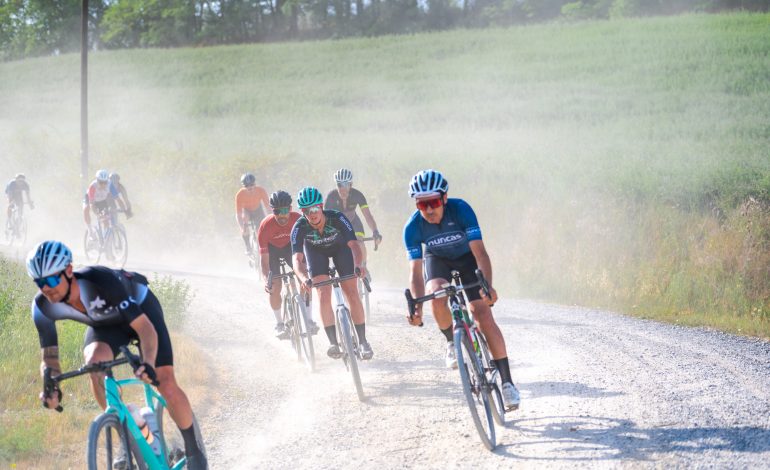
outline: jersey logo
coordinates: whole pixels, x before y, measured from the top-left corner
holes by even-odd
[[[129,300],[125,300],[120,303],[119,307],[121,310],[125,310],[128,309],[129,305]]]
[[[102,299],[97,295],[97,296],[94,300],[89,303],[89,310],[101,309],[106,305],[106,301]]]
[[[426,244],[427,246],[432,247],[443,245],[447,245],[456,243],[462,241],[464,237],[462,233],[453,233],[438,237],[437,237],[427,241]]]

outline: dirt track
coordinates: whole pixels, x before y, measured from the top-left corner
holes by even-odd
[[[361,368],[367,402],[360,403],[344,366],[322,355],[328,344],[323,334],[315,337],[319,356],[317,373],[311,375],[291,356],[289,344],[272,338],[272,316],[255,280],[187,275],[196,292],[187,331],[208,356],[215,399],[202,414],[212,469],[239,468],[430,468],[593,467],[667,467],[766,468],[770,466],[770,343],[699,329],[682,328],[629,318],[610,313],[522,301],[501,301],[494,310],[507,341],[514,379],[522,392],[522,409],[508,414],[509,426],[498,430],[498,448],[490,453],[481,445],[461,396],[458,373],[443,368],[444,341],[431,319],[422,330],[408,326],[403,319],[402,297],[397,290],[380,288],[374,297],[375,323],[366,330],[376,357]]]

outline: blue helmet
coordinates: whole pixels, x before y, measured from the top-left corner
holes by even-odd
[[[52,240],[39,243],[28,255],[26,264],[28,273],[31,278],[37,279],[56,274],[64,270],[72,261],[72,254],[68,247],[61,242]]]

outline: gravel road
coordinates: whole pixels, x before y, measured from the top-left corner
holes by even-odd
[[[292,355],[289,343],[272,338],[273,318],[256,280],[198,275],[185,276],[197,292],[186,330],[208,357],[212,400],[201,412],[212,469],[301,468],[520,468],[605,467],[770,468],[770,343],[702,329],[686,328],[631,318],[609,312],[515,300],[503,300],[493,309],[507,341],[513,376],[522,393],[522,409],[508,414],[507,428],[498,429],[498,447],[491,453],[480,444],[461,394],[458,372],[443,368],[444,341],[431,318],[421,330],[405,323],[401,291],[374,286],[374,323],[366,330],[376,357],[361,367],[367,401],[359,403],[350,377],[341,363],[319,356],[317,373],[311,374]],[[324,352],[328,343],[323,334],[315,337],[318,351]]]

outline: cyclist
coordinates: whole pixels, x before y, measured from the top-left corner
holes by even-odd
[[[10,224],[11,215],[13,206],[15,205],[22,215],[23,212],[24,198],[24,193],[26,193],[27,202],[33,210],[34,208],[34,204],[30,197],[30,189],[24,174],[19,173],[11,180],[7,184],[5,188],[5,193],[8,199],[7,214],[7,224]]]
[[[246,256],[250,255],[256,247],[252,247],[250,242],[249,227],[249,222],[253,222],[254,226],[258,226],[265,216],[265,212],[263,208],[269,206],[268,195],[264,188],[256,185],[256,177],[251,173],[244,173],[241,178],[241,183],[243,187],[237,192],[235,199],[236,219],[241,229],[242,236],[246,249]]]
[[[342,212],[352,224],[356,237],[361,238],[365,237],[364,227],[356,212],[356,208],[360,207],[362,213],[372,231],[375,245],[378,246],[382,239],[373,216],[369,208],[366,198],[359,190],[352,187],[353,174],[349,169],[341,168],[333,175],[338,189],[331,190],[327,195],[324,206],[328,210],[334,210]],[[363,242],[359,242],[362,253],[362,264],[366,267],[367,251]]]
[[[91,182],[84,197],[83,208],[84,221],[90,232],[91,230],[91,211],[98,215],[105,212],[112,213],[111,221],[115,223],[113,207],[117,204],[121,210],[126,210],[126,205],[122,200],[116,187],[110,182],[108,170],[101,169],[96,172],[94,181]]]
[[[73,271],[71,251],[60,241],[44,241],[31,251],[27,258],[27,272],[40,289],[31,304],[33,319],[38,332],[43,358],[41,369],[52,368],[52,377],[61,374],[56,321],[73,320],[86,325],[84,355],[87,364],[112,360],[121,347],[138,338],[143,364],[134,371],[136,377],[147,383],[157,380],[159,393],[166,399],[169,411],[183,435],[188,469],[207,469],[207,464],[200,433],[187,396],[177,383],[174,375],[172,347],[159,301],[148,287],[146,278],[141,274],[95,266]],[[107,408],[102,374],[91,374],[91,390],[102,409]],[[57,388],[51,394],[41,393],[40,398],[44,407],[52,409],[57,407],[62,398],[61,390]]]
[[[366,276],[366,270],[362,263],[362,254],[352,226],[343,213],[331,210],[323,210],[323,197],[315,187],[305,187],[298,194],[297,202],[303,214],[294,224],[291,234],[292,251],[297,275],[306,286],[311,278],[314,283],[329,279],[329,258],[333,259],[338,275],[345,276],[353,274],[359,269],[359,276]],[[360,344],[362,359],[367,360],[373,358],[373,351],[365,336],[365,318],[355,278],[341,282],[341,287],[349,306]],[[330,344],[327,355],[336,359],[342,357],[342,352],[338,344],[332,306],[332,286],[323,286],[318,289],[321,318]]]
[[[460,271],[463,284],[476,281],[475,270],[480,268],[490,285],[488,297],[484,297],[482,290],[465,292],[470,304],[470,309],[477,324],[487,339],[491,352],[501,376],[503,401],[507,409],[519,408],[519,393],[512,381],[504,338],[492,314],[491,307],[497,300],[497,294],[492,285],[492,275],[491,262],[484,245],[475,213],[469,204],[463,200],[447,197],[448,182],[437,170],[425,170],[418,173],[412,178],[409,191],[410,196],[416,200],[417,209],[406,223],[404,230],[404,240],[411,266],[410,287],[412,294],[416,297],[425,295],[426,288],[431,293],[438,290],[451,279],[451,270]],[[445,359],[448,368],[457,368],[453,338],[452,319],[447,297],[430,301],[436,323],[448,341]],[[419,326],[422,322],[422,305],[419,305],[413,319],[407,318],[410,324]],[[423,258],[422,244],[426,246]]]
[[[111,183],[116,189],[124,202],[126,207],[125,212],[127,218],[131,218],[133,215],[132,210],[132,206],[129,200],[125,186],[120,182],[120,175],[114,172],[109,175],[109,179]]]
[[[274,213],[264,218],[259,227],[257,236],[261,261],[261,265],[264,278],[268,280],[268,271],[276,275],[280,273],[280,260],[284,259],[291,267],[292,261],[290,238],[292,229],[297,220],[301,217],[297,212],[291,211],[292,199],[289,193],[281,190],[270,194],[269,204]],[[288,338],[288,333],[285,329],[281,314],[281,297],[282,283],[280,279],[273,279],[271,284],[265,284],[265,291],[269,294],[270,302],[276,321],[275,333],[278,338],[283,339]],[[308,318],[308,326],[312,335],[317,331],[317,326]]]

